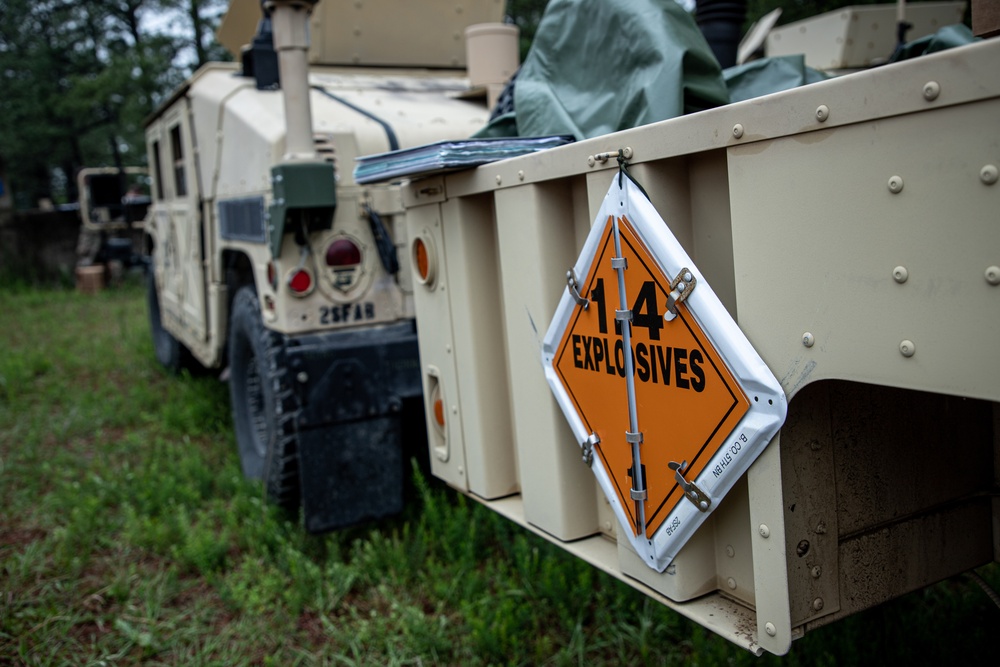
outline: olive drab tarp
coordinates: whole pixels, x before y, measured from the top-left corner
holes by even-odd
[[[514,87],[514,110],[496,118],[476,136],[527,136],[572,135],[578,140],[646,124],[725,104],[730,101],[719,65],[691,15],[672,0],[550,0],[542,18],[531,49],[519,71]]]
[[[759,59],[724,70],[723,75],[728,88],[730,102],[734,103],[824,80],[830,77],[826,73],[806,66],[804,55],[790,55]]]

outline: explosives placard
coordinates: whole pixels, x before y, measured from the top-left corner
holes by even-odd
[[[781,426],[785,412],[785,397],[779,385],[640,189],[628,179],[616,176],[575,267],[544,341],[543,358],[547,379],[630,542],[648,565],[661,572]]]

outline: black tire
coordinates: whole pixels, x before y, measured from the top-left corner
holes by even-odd
[[[152,260],[146,268],[147,282],[147,309],[155,357],[160,364],[170,372],[175,374],[191,366],[192,358],[187,348],[162,326],[161,314]]]
[[[236,436],[243,473],[247,478],[264,480],[270,501],[288,511],[295,511],[300,503],[296,418],[298,410],[294,395],[289,387],[284,348],[280,336],[262,326],[258,297],[251,286],[240,288],[233,301],[230,320],[229,337],[230,396]]]

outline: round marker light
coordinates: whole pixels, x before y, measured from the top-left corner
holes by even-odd
[[[349,239],[344,238],[340,238],[335,240],[326,248],[325,259],[327,266],[336,268],[353,266],[362,263],[361,251],[359,247]]]
[[[417,237],[413,242],[411,247],[413,265],[417,273],[418,281],[428,287],[432,287],[435,279],[436,268],[435,258],[433,248],[425,238],[421,237]]]
[[[298,296],[305,296],[311,291],[313,284],[312,277],[306,269],[297,269],[290,274],[287,283],[289,288],[293,295]]]

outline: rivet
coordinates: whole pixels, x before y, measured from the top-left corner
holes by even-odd
[[[727,556],[731,558],[735,556],[735,552],[734,548],[730,545],[726,545],[726,552]]]
[[[593,155],[589,155],[587,159],[588,166],[592,167],[595,165],[596,161],[595,157]]]
[[[769,527],[765,524],[761,524],[758,530],[759,534],[764,538],[768,538],[770,534]]]
[[[908,278],[908,270],[903,266],[898,266],[893,269],[892,275],[895,281],[901,284],[906,282]]]
[[[690,272],[686,272],[683,277],[683,280],[687,282],[691,282],[693,280],[693,276]]]
[[[451,353],[451,349],[452,349],[450,344],[446,344],[446,353]]]
[[[903,356],[908,358],[913,356],[915,352],[915,346],[913,342],[907,339],[900,342],[899,347],[899,351]]]
[[[805,347],[810,348],[814,345],[815,341],[814,335],[810,332],[805,332],[802,336],[802,343]]]
[[[940,85],[935,81],[930,81],[925,83],[922,90],[924,98],[928,101],[933,101],[940,95]]]
[[[626,159],[631,159],[633,155],[633,149],[630,147],[626,146],[623,150],[623,157]]]
[[[903,187],[903,180],[899,175],[894,175],[889,178],[888,184],[888,188],[893,194],[897,194],[902,191]]]
[[[822,572],[821,567],[817,565],[812,567],[810,573],[812,577],[817,579],[821,576]]]
[[[502,179],[501,175],[497,175],[495,179],[497,185],[499,185],[502,183]]]
[[[309,378],[307,373],[304,371],[302,371],[297,374],[296,378],[298,382],[303,384],[307,383]]]
[[[744,133],[744,129],[742,124],[736,124],[733,128],[733,136],[738,139],[742,137]]]
[[[737,582],[734,578],[730,577],[729,579],[728,577],[727,583],[729,588],[735,590],[737,586]]]
[[[980,172],[980,178],[983,183],[987,185],[992,185],[996,183],[1000,174],[996,165],[988,164],[983,166]]]
[[[829,108],[825,105],[820,105],[816,110],[815,114],[818,121],[821,122],[825,122],[829,117]]]
[[[524,177],[524,172],[523,170],[519,170],[517,175],[519,180],[523,181],[525,176]]]
[[[458,414],[458,410],[457,405],[453,405],[452,408],[453,415],[454,414]]]
[[[765,631],[769,636],[774,637],[776,634],[776,629],[772,622],[767,622],[765,625]]]
[[[824,602],[822,598],[817,598],[812,601],[812,606],[813,610],[818,611],[822,610],[824,606]]]
[[[1000,266],[992,265],[987,268],[984,273],[985,278],[989,284],[995,286],[1000,284]]]

